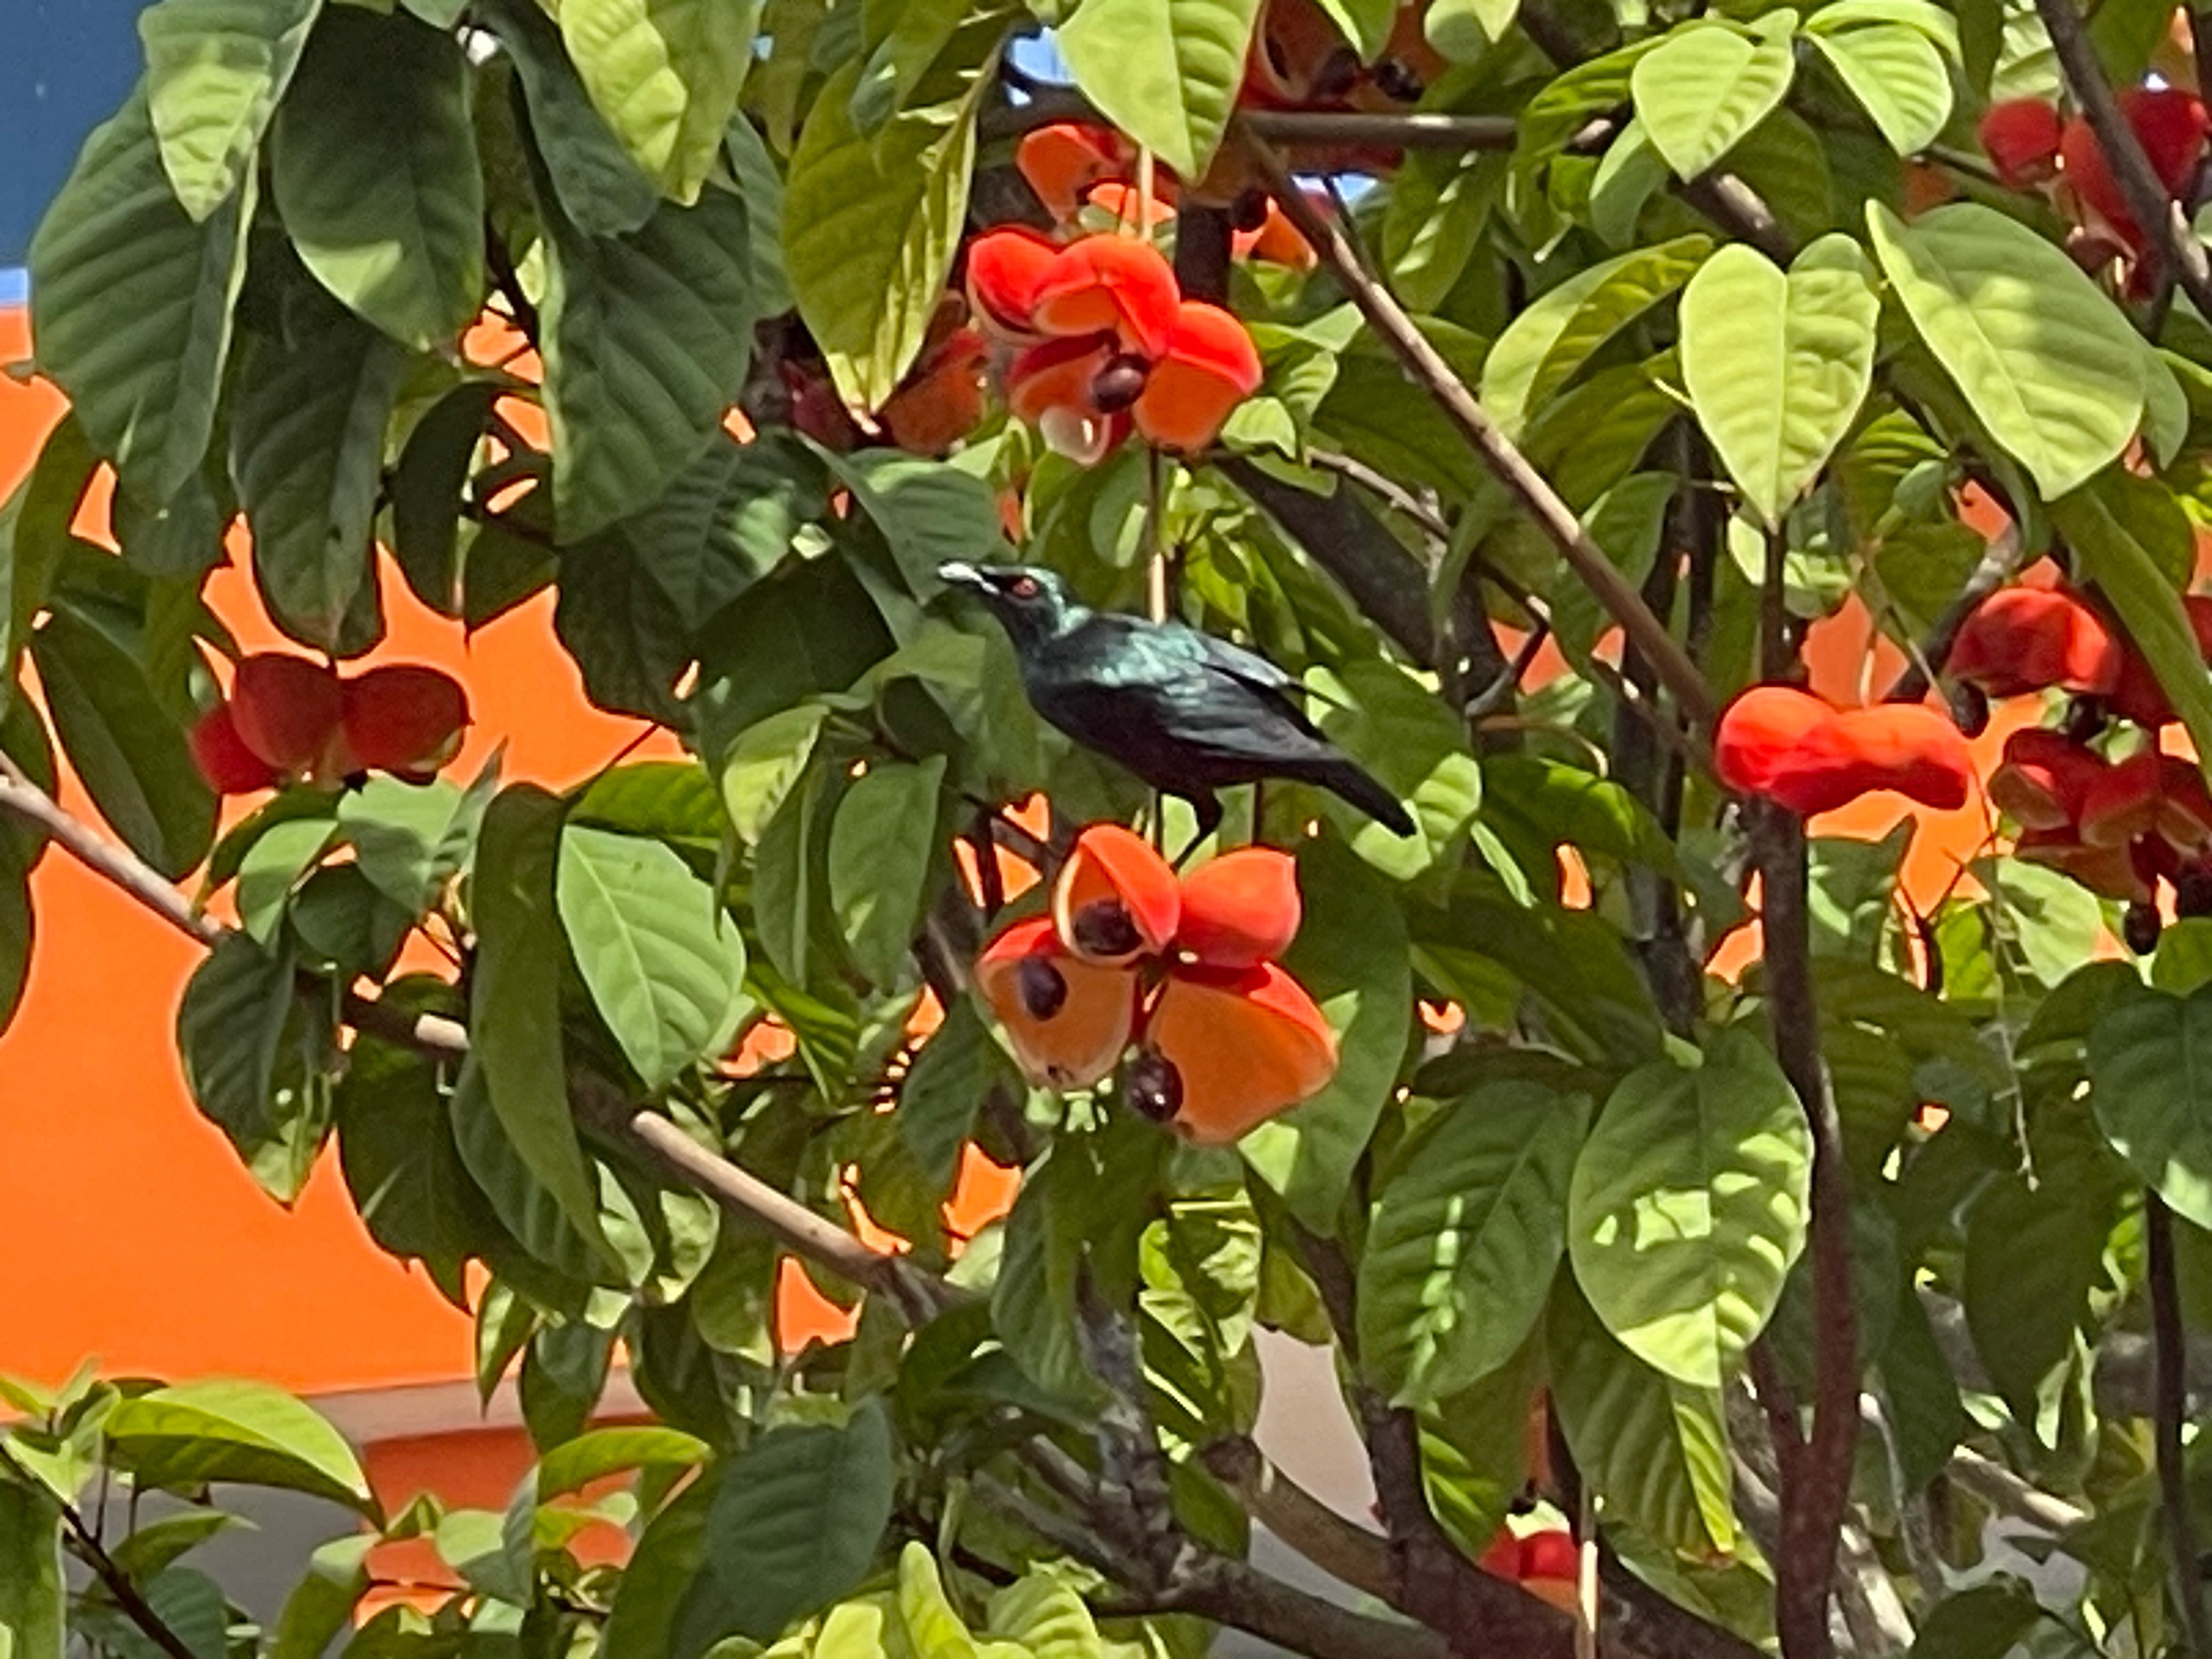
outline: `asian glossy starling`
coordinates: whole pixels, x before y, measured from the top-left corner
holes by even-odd
[[[1176,621],[1161,623],[1092,610],[1075,599],[1055,573],[1031,567],[985,567],[954,561],[939,569],[944,581],[980,596],[1010,636],[1027,695],[1040,716],[1079,743],[1120,763],[1152,787],[1188,800],[1195,810],[1201,839],[1217,826],[1224,811],[1214,793],[1223,787],[1273,778],[1304,781],[1326,787],[1402,836],[1415,830],[1404,805],[1324,737],[1299,707],[1299,682],[1262,658]]]

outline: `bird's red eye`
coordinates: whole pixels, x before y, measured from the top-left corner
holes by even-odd
[[[1025,600],[1036,598],[1040,592],[1040,585],[1033,576],[1023,575],[1014,579],[1010,584],[1008,591],[1016,599]]]

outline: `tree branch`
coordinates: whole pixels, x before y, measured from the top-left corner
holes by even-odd
[[[1260,137],[1296,147],[1375,145],[1396,149],[1473,151],[1511,149],[1517,139],[1517,125],[1512,117],[1410,112],[1400,113],[1275,111],[1247,112],[1243,117]],[[1027,102],[987,110],[979,121],[979,135],[987,140],[1019,136],[1040,127],[1066,122],[1105,126],[1112,125],[1074,88],[1047,87],[1030,94]]]
[[[2155,172],[2138,137],[2124,116],[2072,0],[2036,0],[2036,10],[2049,36],[2069,89],[2109,161],[2130,213],[2157,252],[2164,271],[2177,282],[2203,316],[2212,319],[2212,259],[2190,225],[2185,208],[2172,198]]]
[[[2147,1265],[2156,1365],[2154,1425],[2155,1457],[2166,1536],[2174,1573],[2174,1589],[2193,1659],[2212,1659],[2212,1620],[2208,1620],[2181,1435],[2186,1411],[2185,1346],[2171,1218],[2166,1205],[2154,1190],[2145,1192]]]
[[[1246,129],[1245,140],[1277,202],[1337,277],[1347,295],[1473,446],[1485,463],[1551,540],[1576,574],[1645,657],[1694,726],[1707,726],[1717,714],[1717,700],[1703,675],[1586,530],[1566,503],[1519,451],[1388,291],[1363,265],[1339,224],[1319,211],[1294,182],[1279,155]]]
[[[1761,873],[1763,944],[1770,1018],[1780,1064],[1807,1115],[1813,1142],[1810,1245],[1815,1314],[1815,1389],[1810,1434],[1783,1462],[1781,1549],[1778,1559],[1777,1625],[1785,1659],[1827,1659],[1833,1647],[1827,1614],[1860,1419],[1855,1302],[1852,1281],[1849,1176],[1838,1111],[1821,1053],[1810,970],[1807,854],[1802,821],[1778,806],[1761,800],[1750,805],[1753,848]]]

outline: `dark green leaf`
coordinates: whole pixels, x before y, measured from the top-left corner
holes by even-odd
[[[732,1632],[765,1642],[849,1590],[866,1573],[890,1514],[895,1474],[889,1421],[880,1404],[871,1400],[856,1407],[847,1425],[777,1428],[762,1436],[725,1471],[705,1525],[706,1559],[731,1608]]]
[[[563,808],[559,799],[532,785],[503,790],[487,807],[470,892],[479,944],[471,1010],[472,1041],[494,1114],[521,1162],[554,1199],[562,1214],[587,1243],[604,1249],[597,1185],[584,1158],[568,1102],[559,1008],[560,968],[566,953],[554,893]]]
[[[271,182],[286,229],[307,269],[346,305],[400,343],[425,349],[446,346],[476,314],[484,295],[484,186],[471,118],[469,66],[456,37],[400,14],[380,17],[359,7],[337,6],[319,23],[274,123]]]
[[[588,235],[621,234],[641,228],[659,204],[657,181],[641,168],[595,107],[554,21],[532,0],[495,0],[481,9],[486,22],[512,53],[528,110],[531,131],[562,214]]]
[[[178,1048],[189,1087],[201,1112],[230,1139],[259,1184],[282,1203],[294,1202],[303,1188],[331,1125],[331,1071],[337,1059],[326,1023],[315,1019],[299,994],[289,951],[272,954],[236,933],[221,939],[188,981],[178,1014]]]
[[[952,1176],[960,1146],[969,1137],[977,1114],[994,1087],[1006,1086],[1010,1098],[1019,1098],[1017,1076],[973,1003],[966,999],[956,1003],[939,1029],[928,1037],[901,1085],[896,1116],[901,1134],[933,1189],[941,1189]]]
[[[63,1659],[67,1635],[59,1509],[45,1490],[0,1480],[0,1636],[12,1659]]]
[[[143,95],[136,95],[88,139],[74,170],[50,207],[30,249],[33,326],[40,368],[64,390],[94,446],[116,462],[125,489],[150,503],[166,502],[198,469],[209,446],[231,335],[232,309],[244,277],[253,173],[204,223],[195,223],[172,192]]]
[[[2206,1091],[2212,1073],[2199,1074],[2199,1066],[2212,1067],[2212,989],[2182,997],[2140,988],[2107,1008],[2096,1021],[2088,1045],[2092,1106],[2109,1142],[2175,1212],[2200,1227],[2212,1227],[2212,1099]]]
[[[936,855],[940,793],[945,768],[943,756],[916,763],[884,763],[872,768],[848,787],[836,807],[829,837],[827,870],[830,906],[854,966],[878,987],[894,987],[913,973],[911,953]]]
[[[1503,1083],[1479,1091],[1448,1107],[1397,1153],[1377,1196],[1359,1267],[1359,1354],[1369,1376],[1400,1403],[1425,1403],[1465,1389],[1506,1362],[1521,1345],[1544,1308],[1566,1240],[1568,1183],[1590,1120],[1588,1097],[1563,1096],[1534,1083]]]

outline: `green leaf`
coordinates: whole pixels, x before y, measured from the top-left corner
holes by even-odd
[[[1055,33],[1054,39],[1079,88],[1112,124],[1154,153],[1182,178],[1195,180],[1206,173],[1219,145],[1245,73],[1248,50],[1260,9],[1259,0],[1085,0]]]
[[[216,801],[190,756],[184,736],[141,663],[121,648],[112,636],[66,605],[56,605],[32,640],[32,653],[58,737],[71,766],[108,825],[136,853],[170,880],[180,878],[199,863],[213,841]]]
[[[1435,0],[1422,16],[1427,42],[1450,62],[1471,64],[1480,60],[1484,52],[1504,40],[1519,15],[1519,0]],[[1371,45],[1362,40],[1363,56],[1370,60],[1379,55],[1388,38],[1391,20],[1387,13],[1382,19],[1383,38]]]
[[[424,915],[441,897],[448,881],[467,864],[497,772],[489,768],[465,790],[442,778],[421,786],[380,775],[338,796],[337,822],[352,846],[362,876],[411,917]]]
[[[750,361],[756,305],[750,278],[750,241],[744,204],[717,186],[701,192],[694,207],[663,204],[638,231],[625,236],[592,237],[558,228],[551,238],[544,312],[545,391],[555,458],[554,491],[562,540],[574,544],[652,503],[709,445],[743,384]]]
[[[2084,569],[2110,601],[2129,640],[2144,657],[2202,754],[2212,754],[2212,683],[2180,597],[2176,577],[2162,568],[2151,534],[2160,520],[2157,514],[2145,512],[2136,492],[2141,482],[2114,468],[2049,506],[2053,523],[2072,546]],[[2162,486],[2147,485],[2155,494],[2165,495]]]
[[[397,1256],[419,1258],[434,1267],[459,1266],[487,1227],[485,1204],[460,1158],[437,1070],[422,1057],[372,1042],[356,1042],[335,1093],[334,1109],[342,1172],[361,1219],[380,1247]]]
[[[1756,38],[1717,21],[1697,20],[1679,27],[1634,64],[1631,81],[1635,112],[1649,140],[1681,179],[1695,179],[1715,165],[1781,101],[1795,76],[1791,38],[1797,15],[1785,9],[1759,18]]]
[[[19,1011],[29,976],[35,941],[35,915],[28,869],[13,848],[0,847],[0,1034],[9,1029]]]
[[[2212,992],[2201,991],[2185,998],[2138,988],[2100,1014],[2089,1038],[2090,1103],[2110,1144],[2176,1213],[2200,1227],[2212,1227],[2212,1094],[2198,1086],[2197,1065],[2212,1066]]]
[[[1912,1642],[1911,1659],[2004,1659],[2016,1651],[2046,1616],[2031,1585],[2011,1574],[2000,1574],[1989,1580],[1948,1595],[1928,1609]]]
[[[1771,526],[1819,473],[1855,421],[1870,385],[1880,306],[1873,270],[1854,241],[1839,234],[1822,238],[1798,255],[1787,275],[1753,248],[1739,243],[1719,250],[1691,279],[1680,300],[1680,351],[1682,375],[1701,424],[1747,501]]]
[[[2141,341],[2123,314],[2067,254],[2028,227],[1979,204],[1957,203],[1934,209],[1906,225],[1878,202],[1869,203],[1868,219],[1875,253],[1917,331],[1993,439],[2027,470],[2045,498],[2057,498],[2080,486],[2116,458],[2137,430],[2145,406]]]
[[[696,200],[714,162],[751,58],[758,5],[752,0],[564,0],[557,15],[568,56],[598,111],[629,153],[663,193],[687,204]]]
[[[68,1635],[59,1509],[45,1491],[0,1480],[0,1659],[63,1659]]]
[[[164,0],[138,14],[137,27],[147,63],[148,101],[162,161],[179,202],[195,222],[206,220],[232,195],[248,170],[321,9],[321,0]]]
[[[1340,678],[1317,670],[1313,678],[1323,708],[1320,723],[1329,738],[1367,768],[1391,793],[1406,802],[1417,825],[1414,836],[1401,837],[1357,809],[1332,799],[1323,810],[1340,825],[1361,858],[1387,876],[1410,881],[1448,855],[1460,836],[1468,832],[1481,797],[1481,768],[1468,749],[1462,727],[1436,695],[1410,673],[1389,663],[1369,659],[1344,663]]]
[[[522,89],[532,137],[562,213],[587,235],[617,234],[638,229],[659,206],[659,192],[654,179],[639,166],[596,108],[553,21],[534,0],[496,0],[480,8],[486,23],[509,49]]]
[[[117,1565],[141,1582],[155,1576],[200,1544],[228,1529],[252,1526],[244,1516],[215,1508],[195,1508],[139,1523],[128,1536],[112,1547],[110,1553]]]
[[[268,953],[242,933],[222,938],[191,974],[178,1011],[178,1048],[188,1085],[200,1112],[225,1133],[264,1189],[287,1205],[298,1199],[327,1133],[331,1119],[329,1069],[335,1060],[327,1029],[310,1018],[299,995],[291,952]]]
[[[1106,1650],[1089,1607],[1069,1583],[1050,1571],[1033,1568],[1018,1579],[993,1593],[985,1622],[988,1635],[1016,1640],[1036,1659],[1106,1659]]]
[[[767,438],[740,444],[714,440],[702,456],[678,475],[658,501],[626,521],[623,530],[642,556],[647,571],[682,618],[702,619],[713,616],[782,562],[804,526],[821,515],[825,502],[818,468],[811,454],[799,446]]]
[[[830,711],[821,703],[807,703],[772,714],[745,728],[728,751],[720,779],[721,799],[737,834],[748,843],[758,844],[772,821],[805,774]]]
[[[911,953],[936,853],[939,799],[945,768],[945,757],[934,755],[917,763],[884,763],[873,766],[847,789],[833,818],[827,850],[830,903],[854,965],[874,984],[889,988],[913,973]]]
[[[0,708],[9,707],[14,696],[16,666],[70,539],[71,526],[100,460],[74,412],[65,412],[48,433],[30,470],[0,506]]]
[[[901,1085],[896,1115],[901,1137],[933,1190],[942,1190],[952,1176],[960,1147],[969,1136],[976,1115],[993,1087],[1005,1084],[1017,1101],[1025,1093],[972,1000],[958,1000],[921,1048]]]
[[[958,96],[897,115],[873,140],[855,130],[848,107],[862,65],[856,61],[838,70],[817,95],[792,161],[784,206],[784,253],[787,276],[800,316],[820,346],[838,389],[846,398],[873,410],[887,400],[918,355],[939,307],[965,220],[975,149],[975,112],[981,77]]]
[[[167,501],[198,469],[210,443],[231,337],[233,308],[246,272],[246,226],[253,212],[253,174],[204,223],[195,223],[173,195],[144,99],[136,95],[88,137],[73,170],[46,214],[30,247],[33,331],[40,368],[69,394],[76,418],[100,452],[115,461],[125,490],[152,506]]]
[[[672,849],[656,841],[570,824],[561,835],[556,891],[561,921],[581,976],[624,1054],[648,1089],[659,1091],[693,1062],[726,1050],[750,1003],[744,991],[745,953],[742,937],[714,892]]]
[[[558,798],[535,786],[516,785],[499,793],[486,810],[471,889],[471,910],[479,938],[471,1008],[473,1053],[481,1063],[491,1108],[520,1161],[556,1200],[562,1215],[586,1241],[605,1251],[597,1185],[584,1158],[568,1101],[559,1005],[561,968],[566,954],[554,890],[563,806]]]
[[[353,637],[356,609],[376,592],[371,529],[382,483],[385,434],[409,362],[399,345],[328,301],[288,307],[287,337],[253,334],[240,357],[230,432],[232,471],[251,531],[256,583],[273,622],[300,643],[334,652],[360,649],[372,641]]]
[[[651,1425],[610,1427],[589,1431],[545,1455],[536,1474],[536,1496],[541,1503],[578,1490],[614,1474],[636,1468],[683,1468],[704,1462],[712,1449],[698,1437],[672,1428]]]
[[[1545,1331],[1548,1368],[1557,1420],[1583,1477],[1602,1499],[1665,1546],[1692,1557],[1734,1549],[1735,1537],[1729,1440],[1721,1393],[1683,1384],[1647,1367],[1614,1340],[1571,1285],[1563,1285],[1552,1306]]]
[[[1672,1379],[1695,1388],[1718,1389],[1771,1315],[1790,1269],[1804,1244],[1811,1162],[1810,1134],[1795,1094],[1770,1056],[1747,1031],[1717,1032],[1695,1069],[1658,1060],[1631,1073],[1611,1094],[1576,1165],[1570,1202],[1569,1247],[1577,1279],[1601,1321],[1629,1350]]]
[[[1983,1189],[1967,1218],[1962,1291],[1968,1327],[1990,1377],[2024,1427],[2038,1431],[2042,1394],[2051,1374],[2073,1358],[2093,1289],[2103,1276],[2103,1254],[2115,1217],[2111,1192],[2087,1182],[2054,1180],[2047,1170],[2036,1187],[2009,1175]]]
[[[979,558],[1005,541],[996,495],[990,483],[958,466],[890,449],[867,449],[847,455],[823,454],[830,470],[847,487],[883,535],[911,591],[924,599],[943,590],[936,571],[945,561]]]
[[[271,1385],[246,1380],[207,1379],[161,1388],[121,1401],[106,1419],[106,1434],[118,1467],[134,1474],[142,1486],[184,1486],[203,1482],[234,1482],[307,1492],[346,1505],[375,1521],[380,1513],[359,1462],[338,1431],[309,1407]]]
[[[1336,1073],[1318,1094],[1248,1133],[1238,1145],[1241,1154],[1307,1226],[1333,1235],[1353,1171],[1396,1085],[1413,1012],[1409,952],[1402,915],[1389,888],[1346,846],[1331,836],[1301,842],[1297,854],[1304,921],[1282,963],[1311,994],[1338,1036],[1340,1058]]]
[[[890,1515],[896,1474],[889,1420],[881,1405],[872,1399],[860,1404],[843,1426],[817,1425],[771,1429],[732,1461],[723,1473],[705,1528],[706,1554],[711,1571],[732,1611],[734,1632],[765,1641],[850,1590],[867,1571]]]
[[[365,1558],[380,1540],[371,1534],[338,1538],[317,1547],[311,1555],[307,1572],[287,1598],[266,1652],[268,1659],[320,1659],[331,1644],[352,1623],[357,1604],[371,1586]]]
[[[1479,393],[1485,407],[1516,438],[1614,333],[1676,291],[1698,267],[1712,247],[1711,238],[1693,234],[1607,260],[1564,282],[1522,312],[1498,337],[1483,364]]]
[[[271,183],[286,230],[304,264],[335,296],[394,339],[422,350],[446,347],[476,315],[484,296],[484,186],[471,123],[469,62],[458,39],[398,13],[383,18],[359,7],[333,7],[318,27],[273,126]]]
[[[1543,1310],[1566,1240],[1568,1183],[1589,1122],[1589,1102],[1534,1083],[1499,1083],[1447,1107],[1395,1155],[1375,1205],[1360,1264],[1358,1303],[1361,1361],[1370,1377],[1401,1405],[1433,1401],[1471,1385],[1510,1358]]]
[[[1948,122],[1954,104],[1949,70],[1937,47],[1921,29],[1899,23],[1883,23],[1834,33],[1811,33],[1811,41],[1899,155],[1909,155],[1930,145]]]

